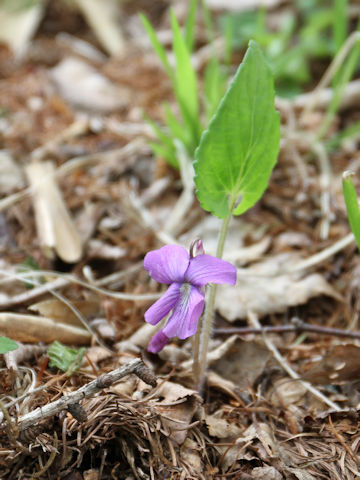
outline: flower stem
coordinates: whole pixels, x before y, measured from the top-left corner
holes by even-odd
[[[200,348],[198,366],[197,372],[194,371],[195,379],[195,383],[199,392],[201,393],[203,389],[205,378],[205,374],[207,367],[207,357],[210,338],[211,336],[212,326],[214,315],[214,308],[216,295],[217,285],[211,283],[208,288],[205,311],[202,323]],[[219,236],[216,254],[217,258],[222,258],[230,220],[232,216],[232,210],[231,208],[229,215],[224,218],[221,228]],[[194,361],[194,368],[196,364]]]

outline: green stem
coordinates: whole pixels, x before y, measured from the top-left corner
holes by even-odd
[[[208,292],[205,311],[202,324],[201,339],[201,346],[199,354],[199,363],[198,376],[195,377],[195,382],[200,393],[202,392],[205,379],[205,374],[207,367],[207,357],[210,338],[211,336],[212,326],[214,315],[214,309],[217,286],[214,284],[210,284],[208,288]],[[224,218],[221,228],[217,248],[216,255],[218,258],[222,258],[230,220],[232,216],[232,208],[226,218]]]

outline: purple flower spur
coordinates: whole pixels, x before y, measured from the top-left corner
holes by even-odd
[[[203,253],[202,242],[198,239],[190,249],[190,253],[183,247],[175,245],[167,245],[157,250],[149,252],[144,258],[144,267],[152,278],[158,282],[170,285],[164,295],[145,312],[145,321],[154,326],[172,311],[172,313],[163,329],[156,333],[148,345],[148,351],[155,353],[159,352],[168,342],[170,338],[175,337],[185,339],[195,334],[197,329],[198,321],[204,309],[205,285],[209,283],[221,284],[225,283],[235,285],[236,281],[236,268],[231,264],[218,258]],[[200,254],[194,255],[193,250]]]

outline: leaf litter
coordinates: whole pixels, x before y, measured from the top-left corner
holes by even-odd
[[[199,235],[211,254],[217,229],[189,194],[181,204],[177,201],[187,181],[152,154],[147,142],[153,137],[143,118],[143,109],[153,119],[162,121],[161,101],[173,101],[168,79],[150,51],[135,6],[121,6],[126,46],[118,56],[106,57],[98,48],[114,49],[103,36],[104,32],[92,30],[74,13],[51,3],[43,11],[43,23],[35,33],[8,43],[23,60],[15,65],[11,51],[1,46],[1,158],[1,195],[0,227],[1,263],[0,334],[28,344],[4,355],[0,376],[2,421],[0,427],[0,478],[152,478],[197,479],[254,478],[275,479],[354,478],[359,476],[359,343],[328,335],[291,332],[266,335],[281,354],[280,366],[262,338],[251,334],[212,338],[207,392],[204,400],[192,389],[191,342],[171,342],[158,357],[144,352],[155,330],[142,322],[145,311],[160,292],[140,266],[146,253],[167,243],[188,244]],[[275,102],[282,116],[283,133],[280,157],[268,190],[260,203],[242,218],[233,221],[224,259],[235,262],[239,273],[236,288],[221,287],[217,307],[219,328],[249,325],[254,314],[267,326],[287,325],[294,316],[319,327],[335,327],[356,332],[358,325],[358,261],[353,243],[298,270],[295,266],[336,244],[349,233],[340,187],[341,172],[358,164],[358,153],[345,145],[327,153],[311,148],[312,131],[320,126],[332,93],[328,89]],[[68,410],[64,409],[20,432],[16,421],[141,356],[157,375],[157,387],[150,386],[135,375],[128,376]],[[71,378],[48,366],[47,347],[54,339],[75,347],[88,345],[80,369]],[[36,162],[52,162],[51,192],[43,200],[51,224],[46,228],[45,217],[35,218],[36,189],[24,188],[25,173]],[[62,211],[76,244],[65,243],[54,257],[39,231],[57,226],[55,199]],[[360,89],[354,81],[348,86],[332,132],[357,115],[353,102]],[[333,410],[311,394],[299,380],[289,378],[283,367],[289,366],[340,408]],[[40,269],[27,277],[17,269],[27,256],[34,258]],[[153,14],[164,34],[169,25],[160,8]],[[182,224],[167,228],[169,216],[176,206]],[[113,29],[113,21],[105,8],[102,18]],[[201,48],[194,53],[194,64],[201,65]],[[303,116],[313,94],[318,102]],[[74,36],[65,41],[57,36],[66,30]],[[33,278],[32,289],[25,286]]]

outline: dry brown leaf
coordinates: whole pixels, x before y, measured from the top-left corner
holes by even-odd
[[[49,318],[31,315],[13,313],[11,312],[0,312],[0,335],[7,336],[16,341],[32,343],[41,342],[50,343],[56,340],[65,344],[82,345],[89,345],[91,336],[87,330],[57,322]]]
[[[180,445],[184,442],[188,434],[187,428],[191,422],[195,412],[202,401],[200,396],[195,390],[191,390],[173,382],[165,381],[160,387],[157,392],[157,397],[163,397],[162,401],[154,403],[154,410],[160,414],[162,423],[164,427],[169,433],[171,439],[176,443]]]
[[[321,360],[316,360],[308,371],[302,375],[302,379],[315,383],[324,385],[329,384],[340,384],[349,381],[359,380],[360,371],[360,347],[353,344],[345,344],[343,345],[336,345],[329,347],[325,354],[322,356]]]
[[[211,415],[205,415],[205,422],[208,428],[209,434],[210,436],[219,438],[223,439],[228,438],[226,439],[231,439],[240,435],[242,430],[234,423],[229,423],[226,419],[222,418],[223,412],[222,410],[218,410],[218,411]]]
[[[187,438],[181,446],[180,451],[180,455],[198,476],[199,479],[206,478],[202,475],[203,471],[203,466],[199,450],[198,444],[189,438]]]
[[[213,370],[221,376],[235,383],[238,387],[246,389],[249,385],[253,385],[254,381],[261,375],[271,355],[268,349],[259,343],[252,341],[246,341],[236,338],[236,340],[229,348],[225,354],[212,365]]]
[[[74,107],[101,113],[108,113],[126,107],[129,101],[129,90],[114,85],[106,78],[85,62],[75,57],[67,57],[51,70],[51,76],[61,96]]]
[[[318,480],[318,479],[302,468],[289,468],[289,466],[286,470],[290,472],[299,480]]]
[[[252,478],[256,480],[282,480],[283,476],[281,474],[278,470],[271,466],[267,466],[263,467],[255,467],[251,472]]]
[[[212,388],[217,389],[223,392],[227,395],[231,396],[237,399],[239,399],[238,398],[235,393],[237,387],[234,383],[230,381],[225,379],[216,373],[214,371],[210,370],[207,375],[207,380],[208,386]]]
[[[230,321],[247,317],[249,312],[253,312],[259,317],[273,313],[283,312],[289,307],[304,304],[311,298],[322,295],[326,295],[341,300],[339,293],[319,274],[311,274],[304,276],[300,273],[281,273],[282,270],[298,261],[298,256],[293,254],[282,254],[269,258],[263,262],[240,272],[236,286],[221,285],[218,291],[216,306],[221,315]]]
[[[52,318],[54,321],[58,321],[67,324],[78,326],[83,326],[83,324],[67,304],[55,298],[46,300],[33,304],[27,308],[34,312],[36,312],[43,316]],[[71,304],[80,314],[86,318],[93,317],[99,314],[100,310],[100,305],[98,301],[92,300],[72,300]]]
[[[267,457],[274,457],[278,456],[278,446],[276,442],[272,431],[269,425],[262,422],[252,424],[244,433],[243,436],[237,439],[237,443],[244,443],[258,439],[262,446]]]
[[[82,251],[82,247],[80,238],[64,202],[59,188],[54,177],[55,169],[53,163],[49,161],[43,162],[33,162],[26,167],[26,172],[31,186],[34,192],[33,200],[37,230],[40,242],[47,254],[51,255],[54,249],[63,261],[70,263],[76,262],[81,259]]]
[[[306,388],[301,382],[291,379],[287,378],[283,378],[275,381],[273,388],[273,392],[271,395],[271,404],[277,407],[292,405],[302,401],[307,392]]]

